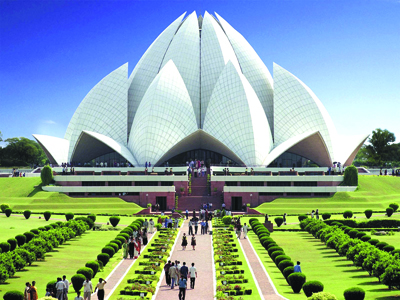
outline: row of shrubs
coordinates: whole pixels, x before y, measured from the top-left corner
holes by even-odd
[[[362,232],[355,232],[350,228],[338,222],[330,226],[321,221],[313,219],[305,219],[300,224],[301,228],[307,231],[317,238],[321,239],[328,247],[336,250],[340,256],[345,256],[354,263],[355,267],[360,267],[371,275],[377,277],[379,281],[388,286],[390,289],[395,288],[400,289],[400,250],[393,250],[394,247],[388,247],[368,237]]]
[[[330,225],[334,222],[338,222],[349,227],[356,228],[398,228],[400,225],[400,220],[392,219],[380,219],[364,221],[357,222],[356,220],[352,219],[347,219],[343,220],[326,220],[325,223],[329,225]]]
[[[23,270],[26,265],[30,265],[36,260],[44,260],[46,253],[51,251],[55,248],[74,237],[80,235],[91,227],[87,223],[81,220],[74,220],[76,221],[62,222],[58,222],[38,228],[17,236],[13,239],[10,239],[6,242],[0,243],[1,251],[4,252],[0,254],[0,283],[4,283],[8,278],[13,276],[17,270]]]

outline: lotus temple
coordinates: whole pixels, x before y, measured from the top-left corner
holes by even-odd
[[[337,162],[344,166],[350,165],[368,136],[342,136],[337,133],[333,122],[323,104],[305,83],[278,64],[273,64],[272,74],[245,38],[217,13],[200,15],[194,13],[181,15],[158,36],[143,55],[132,72],[128,75],[128,62],[111,72],[89,91],[74,113],[63,138],[33,134],[60,176],[55,177],[59,185],[47,188],[73,195],[89,195],[120,196],[140,204],[162,202],[166,209],[172,205],[176,194],[183,197],[223,197],[228,205],[239,207],[239,203],[258,203],[282,196],[303,196],[330,195],[341,189],[342,176],[328,176],[325,171]],[[211,178],[207,193],[193,185],[189,196],[187,162],[195,159],[204,161]],[[73,176],[61,176],[61,164],[70,163],[75,167]],[[164,175],[165,166],[173,167],[173,177]],[[146,163],[151,163],[152,175],[143,174]],[[253,168],[254,176],[231,176],[247,174],[246,169]],[[224,169],[227,165],[230,169],[230,175]]]

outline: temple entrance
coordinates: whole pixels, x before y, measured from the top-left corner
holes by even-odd
[[[242,197],[232,197],[232,211],[241,211],[242,209]]]
[[[159,210],[162,211],[166,211],[167,209],[167,204],[166,206],[167,201],[167,197],[156,197],[156,204],[159,204]]]

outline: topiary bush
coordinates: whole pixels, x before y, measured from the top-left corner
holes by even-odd
[[[276,217],[274,220],[277,226],[280,227],[283,223],[283,218],[281,217]]]
[[[18,291],[8,291],[3,295],[3,299],[6,300],[24,300],[24,294],[22,292]]]
[[[268,248],[268,254],[271,256],[272,253],[276,251],[282,251],[284,250],[280,247],[276,246],[271,246],[273,247]]]
[[[9,205],[4,203],[0,205],[1,212],[3,212],[4,213],[6,208],[9,208]]]
[[[6,208],[4,211],[4,212],[7,217],[11,217],[10,216],[12,213],[12,209],[10,208]]]
[[[344,178],[343,183],[344,186],[358,186],[358,169],[353,165],[346,167],[344,174]]]
[[[362,289],[357,287],[353,287],[353,288],[346,289],[344,292],[344,296],[345,300],[363,300],[365,297],[365,291]]]
[[[365,235],[361,237],[361,241],[366,242],[372,239],[370,238],[372,237]]]
[[[306,276],[302,273],[301,273],[295,272],[297,273],[293,273],[288,276],[288,280],[290,285],[291,286],[294,293],[299,293],[301,290],[303,286],[306,281]]]
[[[114,252],[114,255],[119,249],[119,248],[118,244],[114,243],[111,243],[111,242],[105,245],[107,246],[104,247],[109,247],[113,248]],[[105,253],[107,253],[106,251]]]
[[[326,292],[321,292],[317,293],[315,293],[310,297],[306,299],[308,300],[337,300],[337,297],[334,295],[330,293]]]
[[[46,285],[46,290],[48,290],[55,295],[57,294],[56,283],[58,282],[55,280],[53,280],[49,282]]]
[[[85,280],[86,279],[84,275],[80,274],[75,274],[75,275],[71,277],[71,281],[74,289],[76,292],[80,291],[81,288],[82,290],[83,284]]]
[[[18,246],[21,246],[25,244],[26,240],[26,236],[21,234],[19,236],[18,234],[15,238],[17,241]]]
[[[321,282],[317,281],[308,281],[310,282],[306,282],[303,286],[303,290],[306,296],[309,297],[313,295],[315,293],[322,292],[324,288],[324,286]]]
[[[232,217],[230,216],[225,216],[222,218],[222,222],[226,225],[230,225],[231,223]]]
[[[100,266],[98,262],[96,261],[90,261],[85,264],[85,267],[92,269],[93,273],[93,278],[95,277],[97,273],[100,268]]]
[[[33,234],[38,235],[39,234],[39,230],[37,229],[31,229],[30,232],[35,233]]]
[[[382,250],[383,250],[390,253],[394,250],[395,250],[395,247],[391,245],[387,245],[385,246],[384,246]]]
[[[65,214],[66,220],[67,221],[72,220],[74,218],[74,214],[72,213],[67,213]]]
[[[308,216],[304,214],[302,214],[298,216],[298,218],[299,222],[303,221],[303,220],[308,218]]]
[[[400,255],[400,249],[396,249],[392,251],[392,253],[393,255],[397,253],[399,253]]]
[[[43,167],[41,171],[41,176],[42,184],[45,186],[49,185],[52,182],[53,178],[53,173],[52,168],[48,165],[47,165]]]
[[[109,219],[110,222],[113,227],[116,227],[118,224],[120,220],[120,217],[116,216],[111,216]]]
[[[106,265],[108,262],[110,258],[110,255],[106,253],[102,253],[97,256],[97,260],[102,262],[103,266],[107,266]]]
[[[270,256],[273,261],[275,262],[275,258],[282,255],[284,255],[286,254],[282,251],[273,251],[275,252],[271,253],[271,256]]]
[[[392,216],[392,215],[394,211],[392,207],[388,207],[387,209],[386,207],[386,213],[388,217]]]
[[[356,235],[357,238],[360,239],[367,234],[364,232],[358,232]]]
[[[1,252],[4,253],[9,252],[11,247],[9,243],[7,242],[1,242],[0,245]]]
[[[49,220],[51,216],[51,212],[49,211],[45,211],[44,213],[44,217],[47,222]]]
[[[278,256],[276,256],[275,259],[273,259],[276,265],[278,266],[281,261],[287,260],[291,260],[292,259],[288,256],[284,254]],[[276,250],[274,253],[277,252]]]
[[[281,261],[278,265],[278,269],[279,268],[282,273],[285,268],[293,266],[294,268],[294,263],[290,260],[285,260]]]
[[[92,280],[93,276],[94,273],[92,269],[88,267],[83,267],[79,269],[78,268],[77,274],[81,274],[90,280],[91,278]]]
[[[34,237],[34,234],[31,232],[25,232],[24,235],[26,238],[26,243],[30,242]]]
[[[294,273],[294,267],[290,266],[286,268],[285,268],[282,273],[285,278],[289,284],[288,280],[288,276],[293,273]]]
[[[347,211],[344,211],[343,216],[345,219],[350,218],[353,216],[353,212],[349,210],[345,210]]]
[[[381,250],[383,250],[384,247],[388,245],[388,243],[384,242],[380,242],[378,243],[374,246]]]
[[[331,218],[331,214],[329,213],[323,213],[322,215],[322,219],[325,220],[330,219]]]
[[[29,219],[31,215],[31,211],[29,210],[25,210],[23,213],[24,217],[27,219]]]
[[[360,231],[354,230],[352,230],[348,232],[348,234],[350,237],[351,238],[356,238],[356,237],[359,232]]]
[[[95,214],[92,214],[88,215],[88,218],[92,220],[94,223],[96,220],[96,215]]]
[[[11,238],[7,240],[7,243],[10,244],[10,251],[12,251],[16,249],[17,245],[17,240],[15,238]]]
[[[399,206],[400,205],[396,203],[393,203],[389,204],[389,208],[390,206],[394,211],[395,212],[398,210]]]
[[[374,212],[370,209],[368,209],[364,211],[364,213],[367,219],[370,219],[373,213]]]

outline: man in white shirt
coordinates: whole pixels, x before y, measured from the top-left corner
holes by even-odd
[[[56,288],[57,290],[56,298],[59,300],[63,300],[63,296],[65,285],[63,281],[62,282],[61,278],[57,278]]]
[[[89,300],[91,299],[91,295],[93,291],[93,289],[91,281],[87,278],[86,279],[83,284],[84,290],[84,300],[88,299]]]
[[[68,300],[68,296],[69,282],[66,278],[66,275],[64,275],[63,278],[63,280],[62,280],[65,285],[64,290],[64,300]]]
[[[189,268],[190,278],[190,288],[194,290],[195,280],[197,277],[197,271],[195,267],[193,266],[196,264],[192,263],[192,265],[190,269]]]

